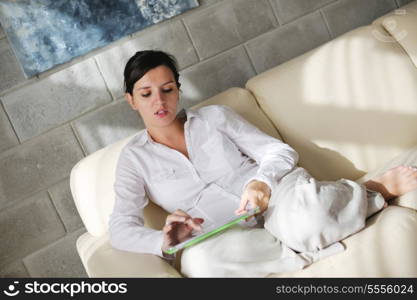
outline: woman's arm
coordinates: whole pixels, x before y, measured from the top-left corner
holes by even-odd
[[[110,217],[109,224],[110,241],[113,247],[120,250],[142,253],[154,254],[169,260],[175,259],[175,255],[169,255],[161,251],[167,249],[184,240],[189,237],[193,230],[202,230],[200,225],[204,219],[196,218],[192,218],[183,211],[178,210],[167,216],[166,224],[161,231],[155,230],[144,226],[143,211],[149,201],[145,194],[144,181],[138,171],[138,167],[133,160],[129,158],[128,152],[122,152],[119,159],[116,170],[116,179],[114,185],[116,199],[113,211]]]
[[[269,200],[275,184],[285,175],[294,168],[298,161],[298,155],[296,151],[288,145],[279,140],[264,133],[243,118],[229,107],[222,105],[212,105],[214,106],[208,107],[210,122],[214,122],[217,129],[230,138],[242,152],[256,161],[259,167],[257,173],[246,181],[243,186],[240,205],[235,212],[237,214],[245,213],[247,204],[251,203],[252,207],[259,206],[261,215],[268,207]]]
[[[244,188],[250,182],[254,180],[263,182],[267,184],[272,191],[275,182],[276,183],[285,175],[294,168],[298,161],[298,155],[296,151],[287,144],[264,133],[246,120],[230,108],[223,105],[214,105],[209,108],[210,110],[209,116],[210,122],[214,122],[217,129],[229,137],[238,147],[242,152],[256,161],[259,166],[258,172],[244,184]]]
[[[163,241],[163,232],[149,228],[144,226],[143,210],[149,202],[145,194],[144,181],[138,171],[138,167],[130,157],[128,151],[122,151],[117,164],[116,173],[116,177],[114,185],[115,195],[115,202],[112,214],[110,215],[109,224],[110,241],[113,247],[120,250],[142,253],[154,254],[163,257],[163,254],[161,249]]]

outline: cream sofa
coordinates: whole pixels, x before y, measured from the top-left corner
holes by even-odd
[[[245,89],[233,88],[203,102],[199,106],[217,103],[228,105],[266,133],[281,139],[296,149],[300,155],[299,165],[309,170],[319,180],[333,180],[342,177],[362,182],[392,166],[402,163],[417,166],[417,2],[417,0],[402,8],[407,11],[394,12],[377,20],[371,25],[356,29],[324,45],[255,77],[248,81]],[[89,277],[181,277],[179,258],[173,267],[157,256],[120,251],[112,248],[109,242],[107,221],[114,202],[113,182],[117,159],[122,148],[133,135],[83,158],[71,171],[71,190],[79,213],[88,232],[77,239],[77,249]],[[319,261],[297,272],[269,274],[273,277],[417,277],[417,192],[410,192],[392,203],[388,208],[368,219],[366,228],[342,241],[346,247],[346,251]],[[161,230],[166,214],[161,208],[150,202],[145,211],[146,225]]]

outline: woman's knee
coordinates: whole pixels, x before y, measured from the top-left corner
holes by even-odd
[[[181,258],[181,272],[184,276],[189,277],[204,277],[205,275],[210,273],[210,261],[212,257],[207,249],[203,247],[199,247],[199,245],[195,245],[195,246],[184,249]]]
[[[314,248],[319,241],[320,233],[324,231],[323,224],[323,218],[312,212],[307,211],[303,212],[290,212],[277,215],[277,218],[273,220],[269,220],[265,224],[265,228],[269,231],[282,242],[289,247],[299,252],[310,251],[311,248]]]

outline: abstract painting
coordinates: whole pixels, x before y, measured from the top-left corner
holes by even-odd
[[[0,21],[27,78],[52,68],[57,65],[67,62],[74,58],[85,54],[96,48],[102,47],[121,38],[184,12],[199,5],[198,0],[0,0]]]

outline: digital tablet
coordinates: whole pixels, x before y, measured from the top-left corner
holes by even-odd
[[[213,224],[205,228],[203,227],[203,232],[198,232],[185,241],[178,244],[172,247],[165,251],[168,254],[173,254],[182,249],[196,244],[205,239],[225,230],[226,229],[255,214],[260,212],[259,206],[255,208],[250,210],[246,213],[242,215],[232,217],[231,219],[227,221],[220,224]]]

